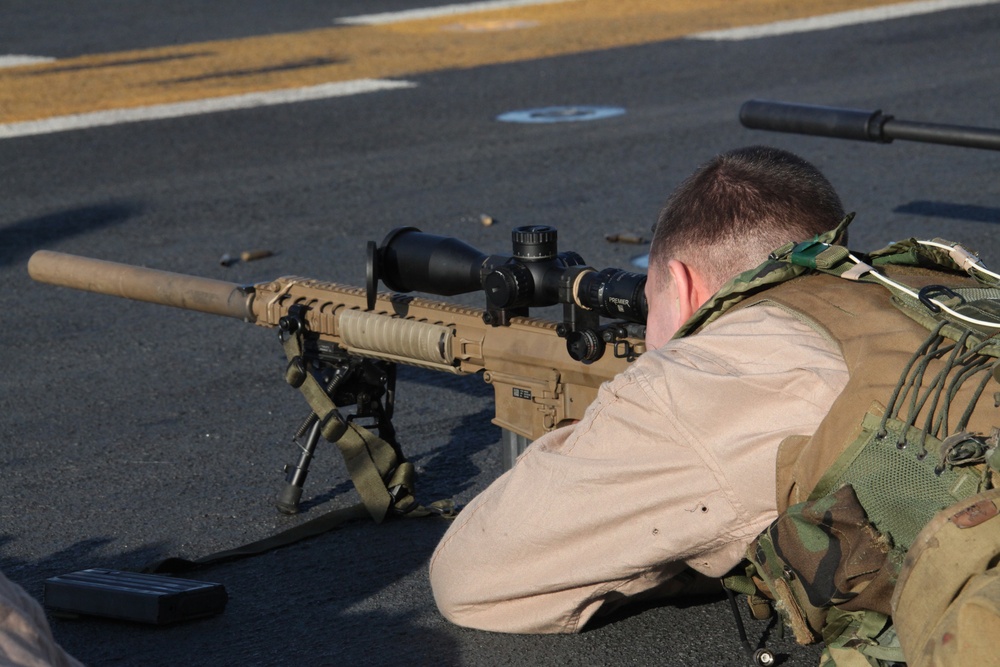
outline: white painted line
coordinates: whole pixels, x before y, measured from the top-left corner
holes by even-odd
[[[324,84],[309,87],[261,92],[183,102],[69,115],[39,120],[0,124],[0,139],[44,134],[133,122],[171,118],[331,98],[384,90],[412,88],[418,85],[409,81],[374,79],[360,79],[351,81]]]
[[[1000,0],[927,0],[927,1],[903,3],[858,10],[847,11],[807,18],[782,21],[767,24],[698,33],[689,35],[688,39],[713,40],[743,40],[828,29],[900,18],[959,8],[995,4]]]
[[[349,25],[381,25],[406,21],[451,16],[483,11],[500,10],[525,6],[571,2],[575,0],[484,0],[484,1],[435,7],[356,16],[337,19],[334,23]]]
[[[53,61],[56,59],[49,57],[12,54],[10,55],[0,55],[0,68],[11,67],[15,67]]]

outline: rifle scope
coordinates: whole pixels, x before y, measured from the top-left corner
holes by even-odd
[[[457,239],[424,233],[414,227],[401,227],[390,232],[377,250],[369,243],[369,292],[379,278],[391,290],[399,292],[417,291],[445,296],[484,290],[487,302],[487,312],[493,325],[504,325],[511,315],[527,315],[527,308],[566,304],[610,318],[644,324],[647,316],[647,304],[644,291],[646,275],[612,268],[597,271],[586,265],[578,253],[557,251],[557,230],[550,226],[537,225],[514,228],[512,232],[512,255],[488,255]]]

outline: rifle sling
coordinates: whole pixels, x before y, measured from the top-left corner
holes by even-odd
[[[349,522],[363,520],[371,515],[363,502],[351,506],[335,509],[308,521],[266,538],[237,547],[194,559],[188,559],[177,557],[169,557],[146,566],[141,571],[148,573],[182,573],[225,562],[233,561],[262,554],[334,530]],[[453,500],[442,500],[431,503],[427,507],[419,506],[402,516],[411,518],[435,516],[451,519],[455,516]]]
[[[413,496],[416,473],[413,464],[405,460],[397,449],[368,429],[343,419],[333,401],[312,373],[305,372],[289,383],[298,386],[321,423],[321,432],[326,439],[337,444],[352,480],[362,502],[353,506],[336,509],[267,538],[238,547],[190,560],[174,556],[149,565],[142,571],[158,573],[176,573],[261,554],[333,530],[348,522],[363,519],[369,515],[377,524],[394,515],[412,518],[430,516],[453,518],[456,514],[453,500],[439,500],[422,507]],[[286,379],[293,375],[293,368],[301,368],[301,333],[287,336],[283,343],[290,364]]]
[[[413,467],[390,444],[367,429],[343,419],[332,399],[313,374],[305,370],[292,378],[292,372],[286,372],[286,380],[299,388],[309,405],[320,421],[322,437],[338,445],[353,483],[372,519],[381,524],[391,507],[403,513],[415,502],[412,495],[415,474]],[[302,368],[302,334],[301,330],[286,337],[282,343],[289,362],[289,370]]]
[[[186,572],[210,565],[239,559],[261,554],[335,529],[348,522],[363,519],[368,516],[368,510],[362,502],[352,506],[333,510],[311,520],[266,538],[242,546],[193,559],[186,559],[178,557],[170,557],[146,566],[142,571],[149,573],[175,573]]]

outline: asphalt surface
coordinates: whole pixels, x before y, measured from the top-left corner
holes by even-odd
[[[306,411],[298,394],[283,383],[284,357],[273,333],[234,321],[35,284],[26,275],[27,257],[42,247],[244,283],[292,274],[363,285],[365,243],[402,224],[461,238],[487,252],[507,252],[512,226],[547,223],[560,228],[560,249],[578,251],[591,265],[627,267],[646,247],[605,242],[606,232],[646,233],[671,187],[718,150],[764,142],[797,151],[823,169],[857,215],[851,245],[868,250],[904,236],[943,237],[967,242],[995,267],[1000,265],[1000,154],[907,142],[883,145],[750,131],[736,117],[743,100],[765,98],[875,109],[909,120],[1000,127],[1000,4],[839,29],[737,42],[670,41],[651,45],[412,77],[414,89],[0,141],[0,490],[0,569],[40,599],[45,578],[93,566],[133,570],[170,555],[197,557],[269,535],[356,499],[332,447],[322,450],[306,486],[303,514],[291,519],[272,507],[283,465],[296,457],[289,438]],[[53,621],[56,637],[69,651],[90,665],[743,665],[729,604],[720,598],[638,608],[575,636],[511,636],[454,628],[437,615],[427,582],[426,563],[446,524],[427,519],[357,524],[256,558],[207,568],[195,576],[225,584],[231,600],[221,616],[162,629],[91,619]],[[198,4],[91,2],[72,20],[27,2],[11,2],[0,31],[3,52],[61,56],[327,26],[333,17],[324,3],[215,2],[209,15]],[[498,428],[491,425],[491,389],[478,380],[403,368],[395,421],[405,450],[421,469],[420,496],[467,501],[501,472]],[[579,104],[622,106],[626,114],[600,121],[538,125],[499,123],[495,116],[516,109]],[[765,623],[749,623],[753,638],[765,632],[785,665],[814,665],[819,651],[782,639]],[[266,260],[221,267],[219,256],[261,247],[276,253]],[[343,2],[338,15],[374,12],[371,3]],[[499,221],[484,228],[481,213]],[[380,1],[387,10],[407,3]]]

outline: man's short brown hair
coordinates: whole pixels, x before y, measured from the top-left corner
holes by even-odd
[[[673,257],[695,267],[719,287],[730,278],[763,262],[771,251],[790,241],[802,241],[834,228],[844,217],[843,206],[834,188],[815,166],[790,152],[767,146],[751,146],[720,154],[702,166],[679,186],[669,198],[655,227],[650,250],[650,262],[662,266]]]

